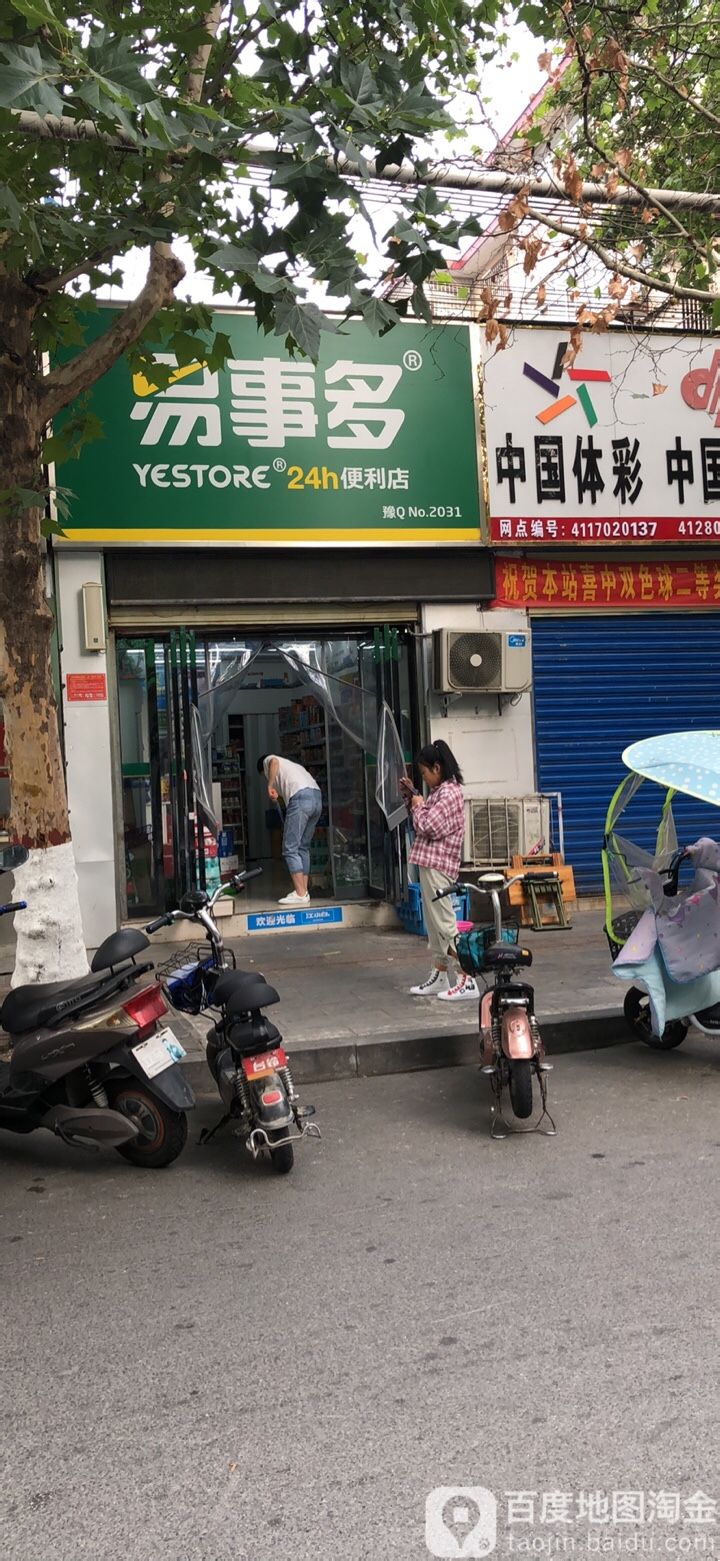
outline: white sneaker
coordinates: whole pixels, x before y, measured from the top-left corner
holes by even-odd
[[[447,971],[434,968],[426,980],[410,989],[410,995],[425,997],[445,995],[448,985]]]
[[[278,903],[282,906],[289,907],[307,906],[310,902],[310,897],[309,893],[303,896],[293,890],[287,895],[281,898]]]
[[[440,999],[449,1002],[479,999],[479,990],[473,977],[460,973],[456,984],[444,991],[440,991],[436,994]]]

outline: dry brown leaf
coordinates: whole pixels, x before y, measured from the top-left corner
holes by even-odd
[[[549,51],[543,51],[537,58],[537,63],[540,69],[549,72],[552,67],[552,57]]]
[[[505,296],[503,302],[503,309],[506,313],[510,308],[513,300],[513,296],[512,292],[508,292]]]
[[[628,60],[616,39],[611,37],[607,40],[602,57],[603,64],[610,70],[616,71],[620,74],[626,74],[628,69]]]
[[[592,41],[594,35],[590,26],[586,22],[582,29],[582,36],[583,40],[586,44]]]
[[[621,148],[616,154],[616,162],[624,172],[628,169],[632,160],[632,154],[630,150],[626,148]]]
[[[658,214],[656,209],[652,208],[645,208],[641,214],[641,221],[646,225],[652,224]]]
[[[510,327],[502,322],[496,322],[498,327],[498,342],[497,351],[501,351],[505,349],[510,335]]]
[[[528,239],[524,245],[525,251],[525,255],[523,263],[523,270],[525,275],[529,275],[535,268],[542,245],[541,239]]]
[[[652,384],[652,391],[654,397],[665,393],[668,389],[668,385],[654,382]]]
[[[490,318],[485,325],[485,340],[489,345],[500,335],[500,326],[496,319]]]
[[[537,301],[538,307],[541,307],[545,304],[547,291],[545,282],[541,282],[538,286],[537,291]]]
[[[563,171],[563,184],[566,191],[574,201],[579,200],[582,193],[583,180],[572,155],[568,155]]]
[[[621,300],[625,295],[628,289],[629,282],[622,278],[616,272],[613,276],[608,286],[608,292],[610,297],[614,299]]]
[[[608,196],[614,195],[617,190],[619,183],[619,177],[616,171],[612,171],[608,176],[605,182],[605,186]]]
[[[498,227],[501,233],[508,233],[513,231],[517,225],[517,220],[512,214],[509,209],[506,209],[499,214],[498,221]]]

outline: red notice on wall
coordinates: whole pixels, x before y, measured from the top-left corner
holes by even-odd
[[[107,698],[107,682],[105,673],[67,674],[65,689],[67,702],[105,702]]]

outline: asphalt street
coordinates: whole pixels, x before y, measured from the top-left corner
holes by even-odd
[[[202,1101],[185,1156],[167,1172],[139,1172],[112,1156],[80,1157],[49,1138],[0,1138],[4,1347],[0,1507],[5,1561],[272,1561],[349,1561],[426,1558],[425,1503],[434,1487],[487,1486],[506,1515],[506,1491],[720,1491],[718,1475],[717,1302],[720,1051],[692,1036],[680,1051],[656,1056],[636,1045],[560,1058],[551,1082],[559,1136],[489,1141],[487,1086],[474,1069],[461,1069],[316,1086],[322,1145],[304,1145],[289,1179],[253,1163],[232,1135],[198,1149],[197,1130],[216,1115],[212,1100]],[[510,1554],[530,1531],[502,1519],[496,1553]]]

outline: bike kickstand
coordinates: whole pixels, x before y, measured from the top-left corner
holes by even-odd
[[[220,1119],[211,1129],[206,1128],[202,1130],[198,1140],[198,1145],[203,1146],[207,1145],[219,1130],[223,1127],[231,1120],[231,1113],[226,1113]]]

